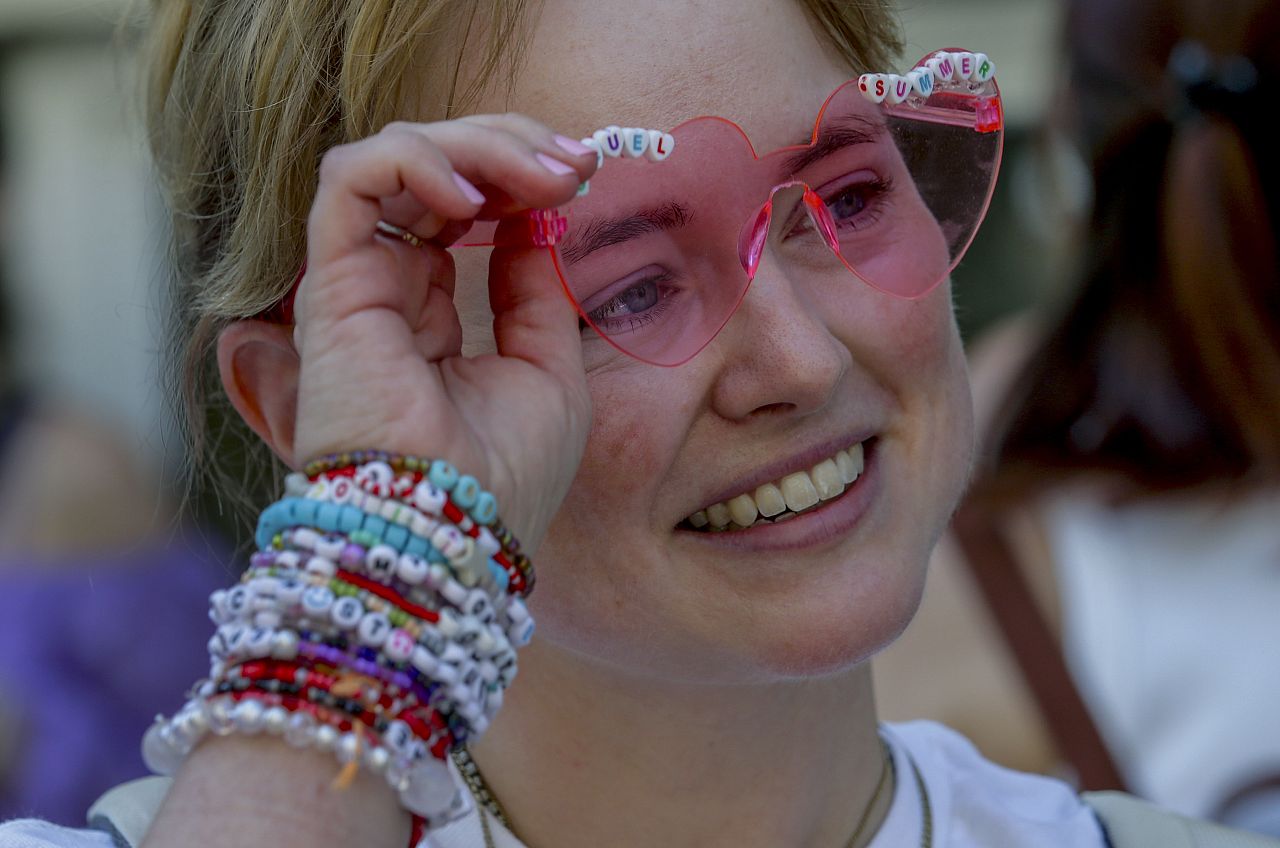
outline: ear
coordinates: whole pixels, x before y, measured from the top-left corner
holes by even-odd
[[[217,359],[222,384],[234,408],[253,431],[290,467],[294,467],[293,456],[300,360],[293,342],[292,327],[258,320],[239,320],[220,331],[217,344]]]

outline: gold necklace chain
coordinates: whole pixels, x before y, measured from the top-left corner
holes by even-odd
[[[514,830],[502,807],[484,779],[478,767],[465,748],[458,748],[452,754],[453,760],[473,797],[480,807],[478,812],[485,848],[496,848],[486,813],[493,815],[508,831],[514,834]],[[880,738],[883,756],[881,773],[872,796],[854,832],[846,844],[846,848],[855,848],[858,840],[869,821],[891,773],[896,777],[896,764],[887,742]],[[908,759],[912,767],[922,806],[922,825],[921,848],[932,848],[932,832],[933,828],[931,804],[923,776],[916,762],[908,753]]]

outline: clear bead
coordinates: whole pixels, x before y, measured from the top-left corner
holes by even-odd
[[[237,704],[232,711],[232,719],[237,730],[245,734],[254,734],[262,730],[265,710],[262,704],[256,700],[246,699]]]
[[[263,725],[265,730],[272,735],[281,735],[285,730],[288,722],[289,716],[288,712],[281,706],[273,706],[266,710],[263,719]]]
[[[236,725],[232,717],[232,711],[235,704],[228,698],[218,698],[210,702],[207,711],[210,731],[219,736],[228,736],[236,731]]]
[[[292,714],[288,719],[284,735],[285,742],[294,748],[305,748],[313,744],[315,732],[315,721],[310,714],[300,712]]]
[[[316,730],[314,736],[316,747],[323,751],[331,751],[337,742],[339,734],[337,730],[328,724],[322,724]]]
[[[145,764],[153,773],[166,776],[174,774],[182,763],[183,757],[174,744],[168,732],[167,722],[157,721],[145,732],[142,744],[142,756]]]
[[[457,788],[446,764],[432,757],[415,763],[408,771],[400,796],[401,803],[410,811],[433,821],[444,814],[454,805]]]

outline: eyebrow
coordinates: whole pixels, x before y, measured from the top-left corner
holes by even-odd
[[[855,145],[876,143],[884,133],[886,128],[884,124],[866,116],[852,115],[823,125],[816,141],[811,141],[812,137],[805,139],[795,146],[805,145],[805,149],[798,152],[784,160],[785,175],[791,175],[838,151]]]
[[[595,251],[631,240],[650,233],[671,230],[687,225],[692,216],[686,205],[673,201],[640,211],[625,217],[592,221],[577,232],[573,233],[561,243],[561,254],[566,261],[572,263],[583,259]]]

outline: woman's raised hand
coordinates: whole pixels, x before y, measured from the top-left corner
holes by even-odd
[[[573,145],[534,120],[510,114],[470,117],[430,124],[396,123],[367,139],[331,150],[322,161],[318,192],[309,218],[307,270],[295,302],[295,340],[301,360],[293,459],[298,465],[329,453],[370,448],[447,460],[496,494],[504,519],[530,550],[537,546],[576,472],[590,424],[590,400],[584,380],[577,315],[563,293],[546,250],[503,248],[492,251],[487,285],[498,352],[464,358],[454,285],[480,286],[479,278],[456,282],[453,258],[443,247],[474,219],[563,204],[596,169],[595,153],[574,154]],[[423,248],[374,234],[379,220],[401,227],[427,242]]]

